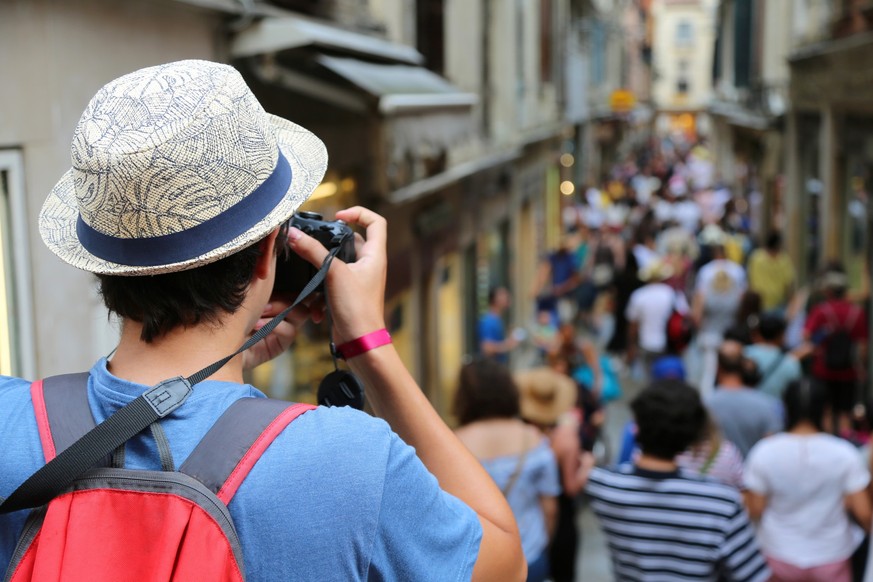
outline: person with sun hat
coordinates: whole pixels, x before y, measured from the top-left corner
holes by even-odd
[[[111,81],[94,95],[76,127],[71,148],[72,166],[49,195],[39,215],[39,231],[47,247],[66,263],[95,274],[107,309],[122,319],[120,341],[112,356],[96,361],[87,378],[87,406],[98,425],[155,388],[210,370],[153,428],[130,439],[111,457],[126,469],[157,470],[183,463],[220,416],[240,398],[265,396],[243,381],[243,371],[273,358],[292,344],[296,328],[308,318],[320,321],[325,315],[320,301],[308,301],[289,312],[274,329],[269,321],[292,303],[273,292],[278,254],[287,248],[318,268],[324,264],[329,250],[299,230],[284,226],[322,180],[329,157],[318,137],[295,123],[267,114],[235,68],[217,63],[189,60],[145,68]],[[512,513],[493,481],[435,412],[402,363],[385,330],[386,220],[359,206],[337,213],[337,218],[366,231],[357,237],[357,262],[333,261],[326,270],[326,290],[337,349],[367,386],[370,403],[381,420],[347,407],[318,407],[305,413],[279,433],[260,457],[228,506],[241,546],[247,580],[523,580],[524,561]],[[0,497],[6,497],[46,463],[40,444],[40,423],[28,380],[5,377],[0,378]],[[0,515],[0,571],[9,564],[28,515],[20,510]],[[235,353],[261,327],[272,331],[251,347]]]

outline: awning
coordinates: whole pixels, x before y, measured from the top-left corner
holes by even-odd
[[[439,168],[447,158],[447,151],[470,138],[477,126],[471,118],[472,108],[478,103],[478,95],[460,89],[441,76],[421,66],[424,58],[413,48],[344,30],[337,27],[294,17],[269,17],[237,35],[232,44],[232,55],[260,81],[306,97],[317,107],[333,107],[358,115],[376,118],[381,124],[377,137],[386,167],[379,175],[384,183],[381,189],[392,191],[418,181]],[[417,191],[401,193],[401,199],[415,198]],[[396,183],[389,183],[389,174]]]
[[[409,185],[396,190],[390,194],[390,201],[395,204],[402,204],[422,197],[486,169],[513,162],[521,156],[521,150],[517,149],[472,160],[455,166],[437,175],[419,180]]]
[[[414,48],[316,21],[295,16],[265,18],[247,28],[236,35],[231,44],[231,53],[234,58],[244,58],[262,54],[269,54],[297,48],[310,47],[329,49],[360,56],[420,66],[424,61],[423,56]]]
[[[321,55],[316,60],[326,68],[377,99],[379,112],[385,115],[417,110],[432,109],[468,109],[477,103],[478,98],[475,94],[462,92],[443,78],[428,70],[418,66],[376,64],[348,58],[340,58]]]
[[[771,118],[759,111],[751,108],[747,108],[733,102],[720,100],[714,100],[710,105],[708,109],[710,114],[724,118],[732,125],[758,131],[763,131],[769,128],[771,123]]]

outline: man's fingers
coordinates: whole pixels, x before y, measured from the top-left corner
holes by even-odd
[[[328,253],[328,251],[320,242],[294,227],[290,227],[288,235],[288,239],[292,250],[302,258],[316,267],[320,268]]]
[[[336,217],[350,224],[356,224],[366,228],[366,243],[361,249],[361,256],[372,256],[378,254],[384,254],[387,241],[387,221],[380,215],[368,209],[359,206],[337,212]]]
[[[361,256],[359,255],[363,252],[363,248],[366,242],[362,235],[356,232],[354,235],[354,240],[356,256]]]

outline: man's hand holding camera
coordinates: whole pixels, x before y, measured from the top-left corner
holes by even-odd
[[[385,327],[384,314],[384,301],[387,266],[386,250],[387,224],[384,218],[374,212],[360,206],[337,212],[336,218],[350,225],[358,225],[366,229],[366,239],[359,235],[355,236],[357,260],[353,263],[347,263],[335,258],[327,275],[326,286],[327,300],[333,321],[334,342],[338,345],[355,339]],[[317,268],[321,266],[329,251],[319,241],[292,227],[289,233],[289,241],[293,251]]]
[[[308,318],[319,324],[324,320],[327,303],[331,309],[334,342],[338,345],[357,338],[384,327],[384,295],[387,267],[386,250],[387,224],[384,218],[365,208],[355,207],[337,213],[336,218],[350,225],[358,225],[366,229],[366,239],[355,233],[356,261],[347,263],[338,257],[333,260],[325,285],[327,297],[314,296],[293,310],[271,334],[244,353],[244,367],[249,369],[276,357],[291,346],[296,336],[296,331]],[[288,242],[293,252],[312,266],[312,275],[320,268],[329,251],[319,240],[292,226],[288,233]],[[254,331],[258,329],[294,302],[295,296],[286,292],[280,282],[277,289],[264,309]]]

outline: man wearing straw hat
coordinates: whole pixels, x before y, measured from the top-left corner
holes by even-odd
[[[234,68],[210,62],[185,61],[139,70],[109,83],[90,101],[76,129],[72,145],[72,167],[52,190],[40,214],[39,227],[44,242],[63,261],[97,275],[105,304],[122,319],[121,339],[115,354],[94,364],[88,380],[88,403],[98,424],[167,377],[188,376],[238,349],[253,332],[291,303],[273,293],[277,250],[289,249],[320,267],[328,252],[318,241],[284,225],[320,182],[328,161],[322,141],[302,127],[266,113]],[[371,404],[384,422],[350,409],[320,407],[305,414],[281,432],[257,462],[228,507],[241,542],[247,580],[345,580],[518,580],[524,577],[524,562],[512,513],[488,475],[440,419],[401,362],[385,331],[383,305],[386,267],[386,221],[363,207],[338,212],[338,218],[367,231],[357,242],[357,263],[332,262],[326,282],[336,344],[354,347],[347,364],[367,384]],[[292,311],[266,338],[232,359],[196,386],[192,396],[159,423],[169,448],[158,453],[156,441],[142,433],[127,442],[124,467],[156,471],[167,457],[181,464],[214,422],[236,399],[263,394],[242,382],[244,371],[276,356],[291,344],[297,326],[310,316],[320,321],[324,309],[313,301]],[[0,377],[0,495],[5,497],[44,464],[28,380]],[[6,568],[24,526],[27,511],[0,515],[0,570]]]

